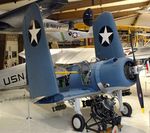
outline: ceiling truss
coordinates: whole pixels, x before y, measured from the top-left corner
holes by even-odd
[[[128,16],[138,15],[138,13],[137,11],[141,9],[146,8],[150,1],[138,2],[131,4],[114,5],[112,6],[102,6],[104,5],[112,3],[121,2],[125,1],[123,0],[81,0],[83,1],[73,2],[68,4],[58,11],[57,13],[53,14],[47,18],[58,20],[71,20],[82,19],[85,8],[96,6],[99,6],[95,8],[92,8],[94,16],[95,19],[100,13],[101,13],[105,11],[112,12],[115,18],[122,18]]]

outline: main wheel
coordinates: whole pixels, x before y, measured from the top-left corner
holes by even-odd
[[[83,116],[79,114],[75,114],[72,118],[72,126],[75,131],[77,131],[82,132],[85,126],[85,120]]]
[[[121,111],[122,115],[127,117],[131,117],[132,112],[132,108],[131,105],[125,102],[123,104],[124,108],[124,109],[125,110]]]

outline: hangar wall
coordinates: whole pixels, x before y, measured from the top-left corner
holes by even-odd
[[[6,39],[6,35],[4,34],[0,34],[0,69],[3,69],[4,67],[4,57],[5,49]]]
[[[18,36],[18,53],[22,52],[24,48],[23,43],[23,37],[20,33]],[[26,62],[24,61],[26,60],[18,56],[19,61],[18,59],[19,63],[20,64]]]
[[[8,34],[7,36],[6,34],[6,39],[5,54],[4,52],[5,56],[4,63],[4,68],[5,68],[17,65],[18,63],[18,36],[16,35]]]
[[[1,41],[0,48],[0,69],[11,67],[24,62],[24,60],[18,56],[18,53],[22,51],[23,49],[23,42],[22,35],[16,34],[0,34],[0,43]]]

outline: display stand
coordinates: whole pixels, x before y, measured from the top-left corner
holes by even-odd
[[[85,124],[86,131],[89,132],[87,131],[92,131],[98,133],[102,132],[103,133],[107,132],[108,129],[112,129],[115,126],[120,127],[121,123],[121,116],[120,116],[114,111],[114,107],[115,103],[113,98],[111,99],[107,97],[99,96],[101,97],[96,97],[92,102],[91,106],[91,110],[90,117]],[[120,130],[122,129],[120,128],[119,128]]]

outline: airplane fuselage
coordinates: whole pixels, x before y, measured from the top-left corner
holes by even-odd
[[[17,82],[25,79],[24,74],[25,73],[20,73],[22,74],[16,74],[9,77],[9,75],[7,78],[3,78],[4,85],[6,85],[6,86],[12,83],[16,83]]]
[[[27,84],[26,79],[25,64],[26,63],[19,65],[9,68],[2,70],[0,70],[1,75],[0,78],[0,89],[8,89],[14,87],[18,87],[23,86]]]
[[[109,87],[121,86],[121,83],[123,87],[127,87],[134,83],[132,80],[128,79],[128,73],[123,71],[125,70],[124,69],[120,69],[128,66],[128,62],[131,62],[131,59],[126,58],[114,59],[113,58],[107,61],[101,61],[94,64],[90,64],[90,66],[86,66],[89,64],[83,63],[79,64],[75,66],[74,65],[67,70],[70,71],[76,71],[80,73],[74,74],[62,74],[56,75],[57,81],[58,86],[60,90],[61,91],[72,88],[85,88],[83,89],[90,88],[94,88],[92,89],[96,91],[98,90],[102,90],[106,83],[107,85],[107,82],[110,86]],[[7,88],[22,86],[27,85],[26,71],[25,64],[26,63],[9,68],[5,69],[0,71],[1,75],[0,80],[0,89],[9,89]],[[59,71],[62,69],[56,68],[55,67],[55,71]],[[115,78],[111,75],[116,75],[116,78]],[[118,72],[119,69],[123,70],[120,72],[121,71]],[[82,70],[80,67],[78,66],[82,66]],[[61,70],[64,71],[64,69]]]

